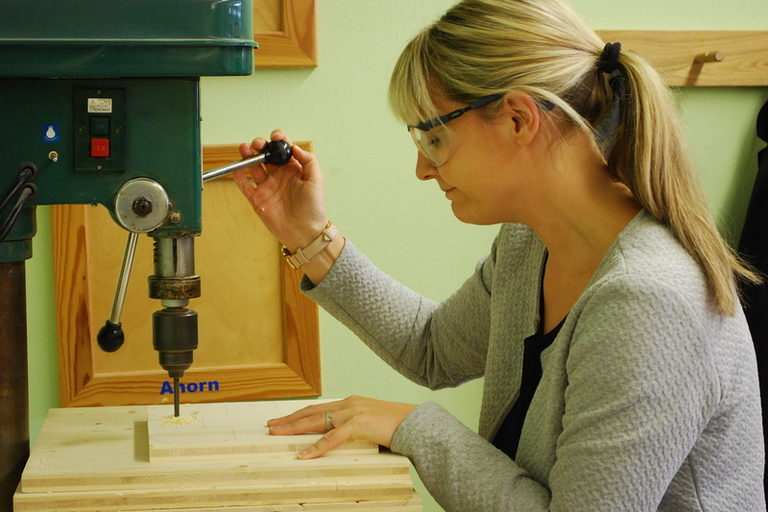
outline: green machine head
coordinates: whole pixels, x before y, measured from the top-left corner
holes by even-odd
[[[27,163],[36,170],[34,194],[0,245],[0,261],[14,261],[31,257],[30,239],[34,233],[31,208],[37,204],[101,203],[129,231],[150,232],[154,238],[196,235],[200,232],[201,178],[198,87],[200,75],[250,75],[253,66],[252,9],[250,0],[40,0],[3,0],[0,18],[0,109],[4,121],[0,125],[0,193],[8,190],[19,180],[18,174]],[[121,187],[138,178],[154,181],[166,192],[168,204],[154,203],[151,213],[122,211],[117,197]],[[0,219],[7,219],[9,205],[4,205]]]

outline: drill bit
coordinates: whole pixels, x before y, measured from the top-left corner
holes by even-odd
[[[179,418],[180,412],[180,408],[179,385],[179,377],[174,377],[174,416]]]

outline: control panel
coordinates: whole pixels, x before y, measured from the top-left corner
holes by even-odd
[[[74,90],[74,126],[75,134],[74,141],[75,171],[118,172],[125,172],[126,108],[126,98],[125,89],[78,88]]]

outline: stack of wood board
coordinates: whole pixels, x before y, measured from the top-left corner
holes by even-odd
[[[36,441],[14,498],[14,511],[19,512],[68,511],[79,512],[138,511],[169,512],[322,512],[414,512],[422,510],[421,502],[413,490],[409,461],[401,456],[379,451],[377,446],[364,442],[349,443],[320,458],[309,460],[297,460],[297,452],[315,442],[321,434],[294,436],[270,436],[264,426],[267,419],[286,414],[311,402],[291,401],[182,405],[182,423],[173,419],[171,406],[134,406],[61,409],[51,409]]]

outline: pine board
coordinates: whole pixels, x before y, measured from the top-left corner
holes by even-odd
[[[314,401],[211,403],[207,404],[185,404],[181,410],[182,416],[190,423],[178,424],[173,422],[172,410],[167,406],[148,406],[149,459],[153,462],[162,460],[169,461],[175,460],[208,459],[227,457],[252,457],[260,455],[273,456],[277,454],[294,455],[313,444],[321,437],[321,433],[296,436],[273,436],[268,434],[266,427],[267,420],[286,415],[307,405],[320,402]],[[365,441],[352,441],[334,450],[349,453],[378,453],[378,445]]]
[[[295,453],[273,453],[245,458],[241,456],[202,460],[193,458],[181,461],[158,460],[150,462],[147,426],[147,406],[122,406],[93,408],[51,409],[33,448],[18,491],[14,497],[14,511],[19,512],[67,511],[80,512],[137,511],[207,512],[217,510],[230,510],[244,512],[343,511],[380,512],[422,510],[410,479],[410,464],[406,458],[389,453],[355,453],[342,450],[317,459],[302,461],[295,458]],[[301,403],[287,402],[285,406],[293,410]]]
[[[289,505],[252,506],[238,507],[228,507],[224,509],[219,507],[211,508],[165,509],[156,512],[423,512],[422,501],[415,492],[410,500],[391,500],[338,503],[313,503]]]
[[[259,485],[254,483],[240,486],[212,486],[185,488],[145,489],[117,491],[73,492],[49,493],[21,493],[14,496],[14,512],[58,512],[64,510],[74,512],[133,512],[190,507],[224,507],[250,505],[271,505],[309,503],[328,503],[387,500],[407,500],[413,493],[412,485],[409,477],[394,480],[381,477],[351,477],[327,482],[286,482]]]

